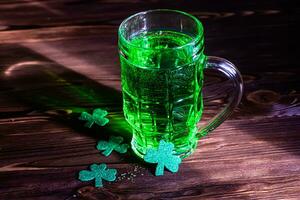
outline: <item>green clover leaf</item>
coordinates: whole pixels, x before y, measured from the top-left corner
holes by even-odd
[[[103,110],[99,108],[94,110],[92,115],[86,112],[82,112],[80,117],[79,118],[80,120],[87,121],[85,124],[86,127],[91,128],[94,123],[98,124],[99,126],[103,126],[107,124],[109,121],[110,120],[104,117],[109,113],[105,110]]]
[[[129,146],[128,144],[121,144],[123,141],[123,137],[119,136],[111,136],[109,139],[109,141],[104,141],[100,140],[97,145],[97,149],[100,151],[104,151],[101,153],[105,156],[109,156],[112,152],[114,150],[120,153],[126,153]]]
[[[103,186],[102,179],[108,181],[114,181],[116,178],[117,169],[105,169],[107,168],[106,164],[102,164],[96,165],[98,164],[93,164],[89,166],[91,170],[81,170],[79,173],[79,180],[84,181],[89,181],[95,179],[95,187],[101,187]]]
[[[155,173],[156,176],[160,176],[164,174],[164,167],[165,167],[173,173],[178,171],[181,160],[179,156],[173,155],[173,151],[174,147],[173,143],[169,142],[165,142],[164,140],[161,140],[157,149],[148,149],[145,154],[144,159],[146,162],[153,163],[157,163],[157,165]]]

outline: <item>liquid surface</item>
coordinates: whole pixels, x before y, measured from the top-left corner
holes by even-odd
[[[124,103],[123,106],[125,117],[133,129],[133,139],[132,143],[135,151],[141,156],[145,153],[146,149],[156,147],[161,139],[173,142],[177,153],[181,155],[185,154],[195,147],[197,140],[195,137],[196,131],[196,124],[201,116],[203,107],[201,89],[202,88],[203,76],[204,55],[193,56],[193,47],[174,50],[168,48],[179,47],[191,41],[191,37],[182,33],[167,31],[159,31],[157,32],[143,33],[130,39],[133,46],[128,47],[126,58],[121,55],[121,65],[122,86]],[[141,49],[135,47],[141,47],[146,49]]]
[[[143,48],[160,49],[164,49],[171,48],[180,47],[191,42],[193,38],[186,34],[184,34],[179,32],[165,31],[159,31],[155,32],[144,32],[140,34],[136,37],[131,38],[131,44],[135,46]]]

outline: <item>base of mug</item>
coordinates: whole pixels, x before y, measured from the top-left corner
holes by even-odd
[[[176,152],[175,155],[177,155],[182,159],[186,158],[192,154],[195,150],[197,146],[198,140],[195,140],[191,143],[186,145],[182,145],[180,148],[176,148]],[[145,147],[138,144],[134,138],[133,138],[131,142],[131,147],[134,152],[138,157],[143,158],[146,152],[147,147],[146,149]]]

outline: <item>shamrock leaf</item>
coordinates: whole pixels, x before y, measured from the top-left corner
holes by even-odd
[[[84,181],[89,181],[95,179],[95,187],[101,187],[103,186],[102,179],[108,181],[114,181],[116,178],[116,173],[117,173],[116,169],[105,169],[107,168],[106,164],[102,164],[98,165],[97,164],[93,164],[89,166],[91,170],[83,170],[79,172],[79,180]]]
[[[160,176],[164,174],[164,167],[165,167],[172,172],[177,172],[179,168],[179,164],[181,163],[181,158],[180,160],[179,156],[173,155],[173,151],[174,147],[173,143],[163,141],[162,139],[159,143],[158,149],[148,149],[145,154],[144,159],[146,162],[153,163],[157,163],[157,165],[155,173],[156,176]]]
[[[103,126],[107,124],[109,121],[110,120],[104,117],[109,113],[105,110],[103,110],[99,108],[94,110],[92,115],[86,112],[82,112],[80,117],[78,118],[81,120],[88,121],[85,124],[86,127],[91,128],[94,123],[98,124],[99,126]]]
[[[109,139],[109,141],[102,141],[102,140],[98,142],[97,147],[97,148],[99,151],[103,151],[102,154],[106,156],[110,155],[112,152],[114,150],[120,153],[126,153],[129,146],[128,144],[120,144],[123,142],[123,138],[120,136],[111,136]]]

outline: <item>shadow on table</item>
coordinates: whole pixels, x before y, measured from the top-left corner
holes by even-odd
[[[122,109],[122,97],[121,92],[94,81],[84,76],[64,67],[25,47],[20,45],[12,44],[14,45],[0,45],[0,60],[7,65],[0,69],[0,88],[4,94],[23,105],[26,109],[30,108],[30,114],[39,113],[47,114],[56,120],[64,123],[82,133],[84,133],[98,140],[99,139],[114,134],[122,135],[125,139],[129,141],[131,137],[130,130],[123,116]],[[96,108],[101,108],[107,110],[109,114],[110,123],[104,127],[100,127],[95,124],[91,129],[86,128],[83,126],[85,122],[77,119],[83,111],[91,113]]]

